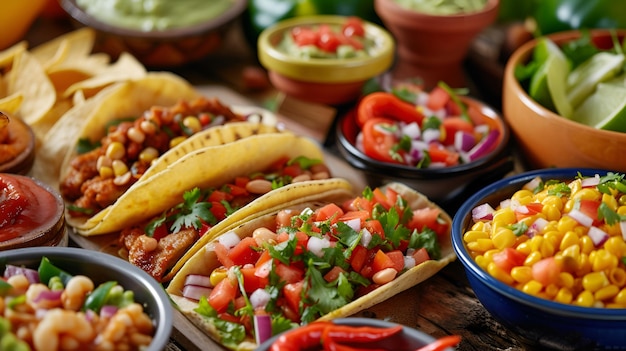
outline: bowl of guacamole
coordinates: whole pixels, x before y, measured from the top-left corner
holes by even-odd
[[[142,1],[112,0],[108,1],[94,0],[61,0],[61,5],[77,24],[93,28],[98,35],[94,50],[107,53],[116,58],[123,52],[129,52],[148,67],[173,67],[202,59],[219,48],[227,31],[246,9],[247,0],[162,0]]]

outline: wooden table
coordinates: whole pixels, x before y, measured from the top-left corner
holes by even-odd
[[[508,351],[528,350],[525,346],[493,319],[476,298],[466,279],[463,267],[459,261],[455,261],[433,277],[422,283],[393,297],[387,301],[360,313],[359,316],[384,319],[419,329],[435,337],[456,334],[463,336],[457,350]],[[247,65],[257,65],[250,49],[245,43],[237,26],[220,53],[204,61],[173,70],[197,86],[205,94],[218,96],[228,103],[262,104],[269,98],[274,98],[276,93],[271,90],[257,91],[246,90],[242,84],[241,68]],[[341,176],[345,176],[354,181],[356,185],[364,184],[361,176],[357,171],[353,170],[342,160],[332,156],[334,151],[333,138],[329,136],[333,126],[334,112],[340,112],[332,108],[323,110],[327,114],[322,122],[293,119],[295,116],[279,116],[289,127],[300,133],[309,135],[320,142],[329,151],[332,169]],[[196,328],[184,317],[176,311],[174,321],[175,327],[168,350],[223,350]],[[38,20],[25,38],[35,45],[72,29],[69,23]],[[102,247],[98,240],[76,238],[74,244],[90,249],[98,249]],[[496,101],[492,104],[497,107],[500,103]],[[318,125],[316,129],[311,129],[311,125]]]

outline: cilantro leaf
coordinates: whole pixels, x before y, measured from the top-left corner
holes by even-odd
[[[353,296],[354,292],[347,282],[340,279],[330,283],[326,282],[321,272],[314,265],[310,265],[306,272],[305,288],[303,290],[308,292],[307,298],[310,303],[309,309],[312,305],[322,316],[347,304]],[[339,283],[341,283],[341,289],[337,288]]]
[[[244,325],[237,323],[227,321],[219,318],[216,310],[211,307],[206,297],[202,296],[198,304],[198,307],[193,310],[206,319],[216,328],[221,342],[226,347],[234,349],[245,339],[246,333]]]
[[[546,186],[549,186],[548,193],[550,195],[552,195],[560,197],[569,195],[571,192],[571,190],[567,184],[563,182],[557,182],[555,183],[551,181],[546,182]]]
[[[428,228],[424,228],[422,232],[415,230],[411,234],[409,242],[409,247],[414,249],[425,248],[428,253],[430,258],[436,260],[441,258],[441,250],[439,244],[437,240],[437,234],[432,229]]]
[[[528,231],[528,225],[524,222],[517,222],[519,223],[515,223],[508,226],[508,228],[512,230],[515,235],[519,237]]]
[[[198,202],[202,193],[200,189],[196,187],[190,191],[185,192],[183,195],[184,202],[177,205],[174,208],[179,211],[174,217],[174,222],[171,228],[174,233],[178,232],[183,228],[192,227],[198,230],[202,225],[202,221],[213,224],[216,224],[216,219],[210,210],[211,204],[207,202]]]
[[[310,168],[314,165],[320,164],[323,162],[319,159],[317,159],[309,158],[305,156],[299,156],[297,157],[292,159],[287,162],[287,165],[292,165],[298,163],[299,167],[305,170],[311,169]]]
[[[598,208],[598,218],[605,221],[608,225],[612,225],[624,220],[626,220],[626,216],[621,215],[616,212],[609,207],[605,202],[601,202]]]

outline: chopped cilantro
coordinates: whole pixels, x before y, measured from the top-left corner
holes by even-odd
[[[598,217],[601,221],[603,219],[608,225],[612,225],[622,221],[626,220],[626,216],[619,214],[610,208],[606,203],[602,202],[598,208]]]
[[[524,222],[517,222],[519,223],[515,223],[508,226],[508,228],[512,230],[515,235],[519,237],[528,231],[528,225]]]
[[[98,141],[92,141],[88,138],[80,138],[77,143],[76,148],[76,152],[79,154],[84,154],[100,147],[101,143]]]
[[[209,321],[216,329],[220,338],[221,343],[228,348],[235,349],[238,347],[241,342],[245,340],[246,334],[245,328],[243,324],[241,324],[224,320],[218,317],[217,311],[209,304],[206,297],[202,296],[198,304],[198,306],[194,311]]]
[[[157,228],[167,222],[173,222],[170,229],[173,233],[177,233],[182,229],[192,227],[197,230],[201,228],[203,222],[213,225],[218,221],[210,210],[212,204],[208,202],[201,202],[202,192],[198,187],[186,192],[183,195],[184,202],[178,204],[172,208],[171,215],[164,214],[150,222],[146,228],[146,234],[152,236]]]
[[[67,207],[68,210],[73,212],[82,213],[88,215],[89,215],[93,214],[94,210],[92,209],[80,207],[72,204],[68,204]]]
[[[548,192],[548,194],[560,197],[569,195],[571,192],[571,190],[567,184],[563,182],[555,181],[549,181],[545,183],[547,184],[545,185],[549,187]]]
[[[317,159],[309,158],[305,156],[299,156],[297,157],[292,159],[287,162],[287,165],[291,165],[297,163],[301,169],[307,170],[309,169],[314,165],[320,164],[323,162],[319,159]]]
[[[422,127],[422,130],[429,129],[439,129],[441,125],[441,121],[438,117],[434,116],[431,116],[424,119]]]
[[[430,258],[436,260],[441,258],[441,250],[439,244],[437,240],[437,235],[432,229],[428,228],[424,228],[423,232],[419,232],[415,229],[411,234],[409,242],[409,248],[417,249],[421,248],[425,248],[428,253]]]

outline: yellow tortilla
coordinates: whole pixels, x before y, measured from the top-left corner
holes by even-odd
[[[334,311],[323,316],[318,320],[330,320],[336,318],[349,316],[375,305],[390,298],[395,295],[416,285],[432,276],[456,258],[449,234],[440,238],[442,259],[436,260],[430,260],[422,263],[408,270],[399,276],[393,281],[379,287],[365,296],[361,297]],[[185,279],[189,274],[195,274],[208,275],[216,268],[221,266],[214,251],[210,249],[212,242],[208,242],[198,249],[192,257],[185,261],[182,267],[173,278],[166,289],[170,297],[176,304],[178,309],[198,327],[216,341],[221,342],[215,327],[193,310],[199,307],[197,303],[184,297],[182,293]],[[276,207],[271,211],[252,216],[239,222],[238,226],[220,232],[234,231],[241,238],[252,235],[254,229],[266,226],[272,226],[275,222],[275,217],[280,209],[289,208],[300,211],[308,207],[314,209],[325,205],[332,201],[338,203],[352,196],[343,189],[334,191],[320,192],[318,196],[299,202],[294,201],[282,207]],[[430,201],[423,195],[400,183],[392,183],[385,186],[391,187],[407,200],[409,206],[413,209],[432,207],[439,208],[436,204]],[[246,340],[235,349],[238,350],[254,350],[257,346],[253,340]],[[451,225],[451,218],[446,212],[441,210],[442,217]],[[217,240],[214,236],[211,241]]]

